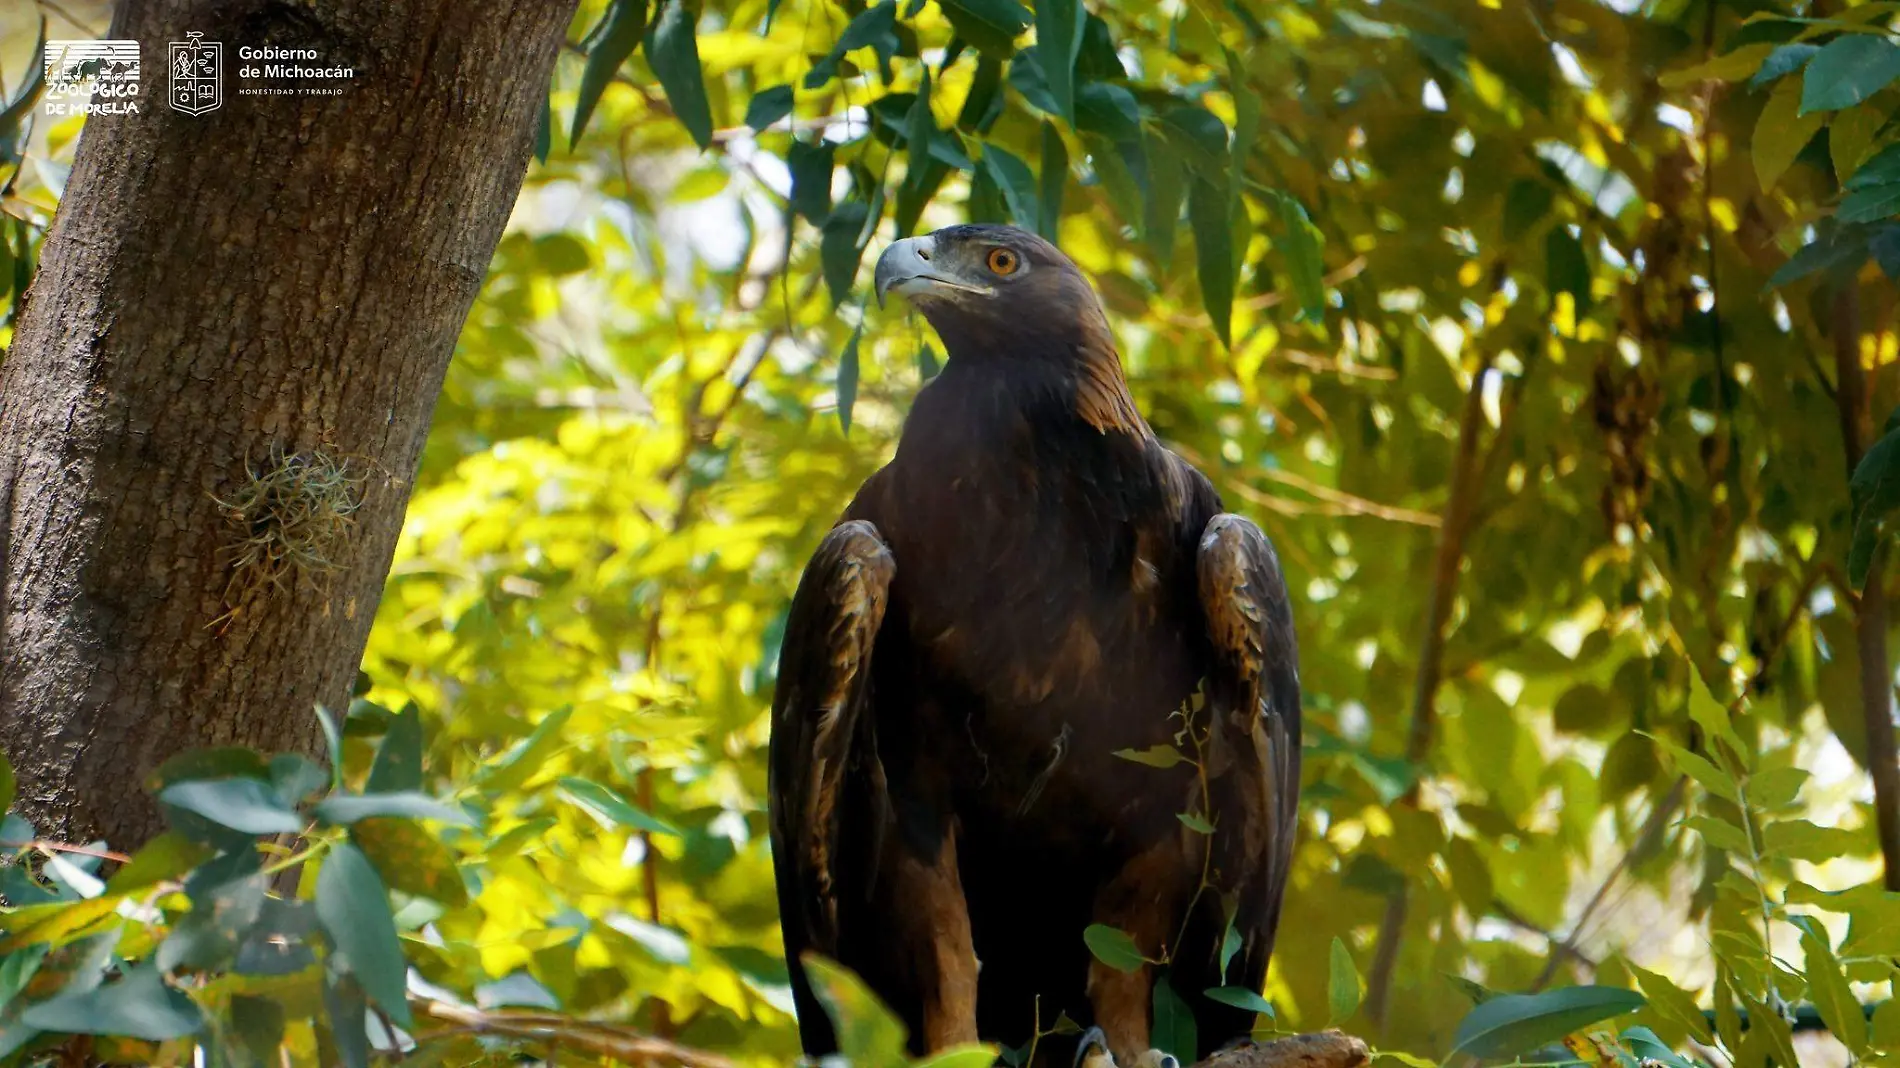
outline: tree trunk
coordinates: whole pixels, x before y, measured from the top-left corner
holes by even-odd
[[[136,847],[160,826],[139,784],[158,763],[181,751],[219,744],[312,752],[320,737],[313,705],[344,706],[377,605],[440,383],[524,177],[552,67],[576,0],[339,0],[317,5],[134,0],[120,7],[109,36],[142,43],[140,114],[90,117],[21,323],[0,375],[0,738],[19,775],[19,808],[43,834]],[[337,95],[244,95],[240,47],[313,48],[311,66],[352,68]],[[195,31],[222,45],[222,107],[194,117],[168,107],[169,44]]]

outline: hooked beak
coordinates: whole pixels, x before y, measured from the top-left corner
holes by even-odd
[[[994,291],[989,287],[968,284],[939,269],[933,261],[936,248],[934,237],[927,235],[902,239],[892,243],[879,258],[874,273],[874,288],[879,305],[883,306],[886,293],[891,290],[914,296],[938,289],[986,295]]]

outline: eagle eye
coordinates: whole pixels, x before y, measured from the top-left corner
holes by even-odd
[[[998,247],[990,251],[987,258],[987,267],[998,276],[1007,276],[1016,272],[1020,265],[1020,260],[1017,254],[1008,248]]]

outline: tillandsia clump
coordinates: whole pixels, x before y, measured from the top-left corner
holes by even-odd
[[[288,454],[281,445],[274,445],[262,465],[254,466],[247,456],[244,482],[229,499],[213,496],[236,531],[236,540],[230,548],[232,575],[223,600],[233,609],[244,596],[267,585],[281,589],[300,578],[314,578],[338,571],[356,512],[362,505],[366,475],[354,469],[350,458],[340,458],[320,449]]]

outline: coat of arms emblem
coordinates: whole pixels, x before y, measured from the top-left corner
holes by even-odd
[[[216,109],[222,105],[221,73],[222,43],[201,41],[202,33],[189,31],[186,42],[170,42],[169,49],[171,78],[170,83],[170,102],[174,109],[189,115],[199,115]]]

